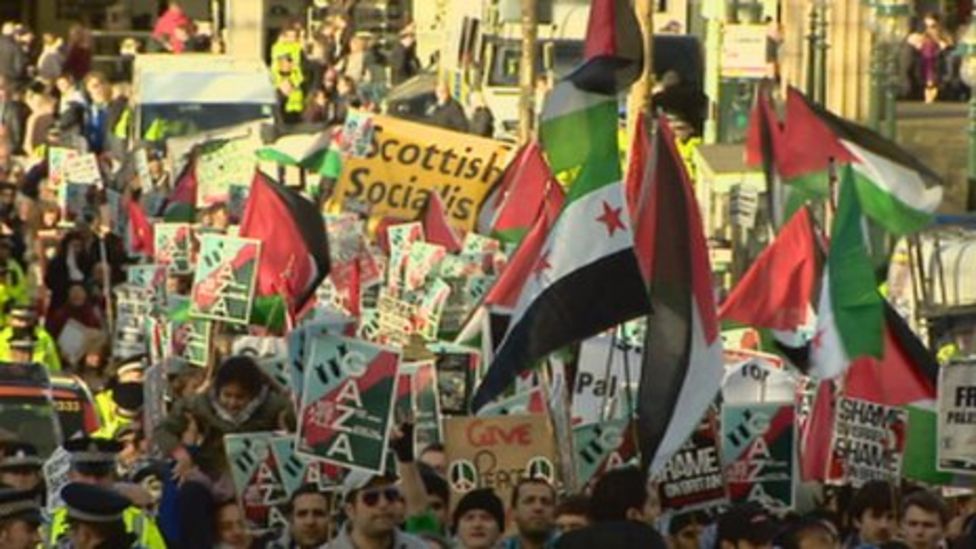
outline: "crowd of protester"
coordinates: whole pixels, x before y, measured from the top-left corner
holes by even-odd
[[[79,24],[62,37],[7,21],[0,30],[0,361],[36,361],[50,372],[76,375],[95,396],[102,427],[98,432],[66,441],[63,447],[70,455],[69,483],[60,491],[64,503],[48,518],[39,511],[47,495],[41,457],[30,441],[3,434],[0,478],[0,547],[16,549],[67,540],[77,548],[164,547],[193,548],[418,548],[508,549],[666,547],[674,549],[806,549],[849,548],[972,549],[976,499],[971,495],[946,500],[936,491],[872,481],[857,490],[830,489],[819,510],[801,516],[775,515],[758,504],[740,504],[721,512],[661,510],[656,485],[634,466],[609,470],[583,492],[570,494],[540,478],[521,478],[505,503],[491,488],[475,489],[452,502],[442,445],[413,448],[410,423],[399,425],[392,437],[398,476],[350,473],[333,492],[308,484],[294,491],[286,510],[287,527],[266,537],[249,533],[230,478],[222,439],[227,434],[294,428],[295,419],[287,399],[268,384],[254,360],[220,352],[228,346],[217,342],[213,371],[193,368],[174,371],[168,381],[173,403],[167,419],[152,432],[143,432],[140,418],[146,357],[122,355],[112,348],[110,288],[124,280],[123,266],[132,261],[104,209],[63,227],[57,201],[50,188],[46,149],[56,145],[97,153],[107,166],[124,161],[132,60],[136,52],[222,52],[223,45],[183,13],[177,1],[156,22],[150,43],[124,42],[117,67],[109,74],[93,70],[91,33]],[[388,54],[380,50],[374,35],[356,30],[349,11],[339,9],[310,30],[300,23],[283,29],[271,47],[270,66],[285,123],[341,124],[351,108],[377,109],[386,91],[421,72],[413,28],[402,29]],[[491,112],[482,104],[469,115],[441,83],[429,122],[448,128],[492,136]],[[151,181],[130,180],[120,187],[154,212],[173,188],[162,154],[154,149],[147,160]],[[80,353],[66,354],[59,343],[68,323],[83,325],[87,335]]]

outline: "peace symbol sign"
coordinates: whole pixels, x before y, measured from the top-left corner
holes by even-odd
[[[527,472],[528,478],[537,478],[545,480],[551,485],[553,485],[555,481],[555,468],[551,461],[544,457],[538,456],[529,460],[527,464]]]
[[[473,463],[468,460],[456,460],[450,464],[448,474],[452,489],[458,493],[465,493],[470,491],[477,487],[478,481],[477,471]]]

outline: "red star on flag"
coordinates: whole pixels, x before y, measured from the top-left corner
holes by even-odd
[[[608,231],[608,236],[612,237],[617,230],[625,230],[625,227],[621,219],[622,207],[613,208],[607,201],[603,201],[603,214],[595,219],[599,222],[605,224]]]
[[[548,261],[549,250],[545,250],[539,257],[534,267],[533,268],[532,272],[537,278],[542,276],[543,272],[551,268],[551,264]]]

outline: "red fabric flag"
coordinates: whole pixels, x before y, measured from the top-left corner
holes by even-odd
[[[449,253],[459,253],[462,247],[462,242],[448,220],[442,198],[437,192],[432,192],[428,195],[427,202],[421,216],[421,220],[424,230],[426,242],[444,246]]]
[[[154,233],[153,228],[140,204],[136,201],[130,198],[126,205],[129,222],[129,226],[130,246],[133,253],[139,253],[150,256],[154,255]]]
[[[804,207],[797,211],[773,242],[758,257],[732,291],[720,308],[719,315],[722,320],[732,320],[756,327],[780,330],[794,330],[805,324],[818,276],[818,252],[813,225],[808,209]]]

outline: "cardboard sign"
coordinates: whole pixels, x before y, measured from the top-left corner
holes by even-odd
[[[431,274],[439,263],[447,254],[446,249],[442,246],[417,240],[410,243],[410,245],[405,264],[404,275],[404,287],[406,291],[417,291],[423,289],[427,281],[427,277]]]
[[[295,441],[292,435],[277,435],[271,437],[270,442],[272,452],[278,465],[285,492],[290,498],[294,492],[304,484],[312,484],[318,487],[319,491],[328,493],[336,491],[339,487],[346,471],[332,464],[309,456],[300,454],[295,451]]]
[[[377,330],[373,340],[398,346],[405,346],[409,343],[410,337],[415,331],[414,320],[417,315],[417,306],[404,300],[399,299],[384,289],[380,294],[377,304]]]
[[[641,364],[641,349],[626,344],[609,336],[603,335],[586,339],[580,347],[571,410],[574,423],[583,424],[600,422],[605,418],[616,418],[626,413],[626,399],[623,393],[629,367],[633,393],[636,397],[636,385],[638,381]]]
[[[856,487],[872,480],[885,480],[897,483],[900,479],[907,431],[908,413],[903,409],[851,398],[842,397],[837,400],[836,415],[828,465],[827,483],[848,483]]]
[[[322,335],[312,339],[306,368],[297,436],[297,450],[341,466],[380,473],[383,467],[393,412],[396,380],[400,357],[398,352],[359,340],[329,335]]]
[[[428,347],[436,355],[435,362],[441,411],[445,414],[463,415],[468,413],[468,404],[472,395],[480,362],[480,355],[477,351],[464,347],[451,345],[433,344]]]
[[[329,205],[336,212],[350,199],[369,203],[371,215],[377,220],[387,217],[417,219],[431,192],[441,193],[449,222],[458,228],[472,231],[482,202],[507,165],[511,146],[505,143],[387,116],[373,115],[373,143],[365,157],[350,156],[344,159],[340,177]]]
[[[448,466],[448,479],[452,492],[451,501],[456,502],[468,491],[482,487],[492,488],[506,505],[510,500],[512,490],[522,477],[541,477],[555,487],[556,475],[556,447],[552,430],[547,417],[542,415],[486,417],[453,417],[445,419],[445,449]]]
[[[762,402],[782,402],[793,399],[795,395],[797,382],[794,376],[782,368],[782,359],[773,355],[747,350],[734,349],[725,351],[726,359],[733,355],[737,356],[737,361],[726,366],[726,372],[722,385],[722,395],[724,403],[743,404]]]
[[[795,415],[793,402],[739,405],[723,405],[721,422],[722,436],[722,460],[730,503],[753,501],[763,504],[769,510],[785,510],[793,507],[795,496]]]
[[[167,274],[166,265],[154,263],[148,264],[129,265],[125,267],[126,271],[126,282],[135,286],[143,288],[148,292],[149,298],[153,303],[162,304],[166,302],[166,292]]]
[[[191,226],[187,223],[156,223],[154,227],[154,257],[156,262],[166,265],[170,272],[177,274],[186,274],[192,272],[192,262],[193,236]]]
[[[171,352],[173,356],[196,366],[206,367],[209,361],[211,344],[212,322],[208,320],[198,319],[190,319],[185,322],[169,322],[169,338]]]
[[[414,324],[416,332],[427,341],[433,341],[437,339],[443,312],[451,292],[451,287],[441,279],[437,278],[427,286],[427,291],[418,305]]]
[[[152,309],[147,290],[129,284],[117,285],[113,290],[116,307],[116,313],[115,332],[113,336],[113,354],[118,357],[129,356],[145,352],[146,346],[145,327],[144,320],[150,313]]]
[[[255,170],[254,149],[252,142],[246,139],[215,140],[201,145],[197,159],[196,174],[198,183],[196,203],[197,208],[205,208],[217,204],[231,204],[233,193],[245,194],[250,185]]]
[[[48,152],[49,176],[49,182],[51,187],[57,189],[63,184],[65,166],[69,160],[81,154],[78,150],[61,147],[49,147]]]
[[[940,370],[938,393],[939,397],[938,434],[938,470],[966,474],[976,474],[976,362],[947,363]]]
[[[267,431],[224,435],[224,444],[238,501],[244,513],[249,530],[256,532],[265,532],[277,528],[287,527],[288,522],[285,510],[288,502],[288,495],[276,457],[271,449],[271,441],[275,434]]]
[[[424,236],[422,224],[418,222],[412,222],[394,225],[387,227],[387,235],[390,253],[390,258],[387,267],[387,288],[398,297],[405,284],[404,280],[406,265],[413,242],[423,241]]]
[[[165,369],[163,363],[156,363],[145,369],[143,387],[143,428],[145,433],[152,433],[155,429],[166,418],[166,394],[167,382]],[[156,442],[153,437],[146,437],[150,447],[150,453],[157,454]]]
[[[69,476],[71,461],[71,455],[62,446],[58,446],[51,455],[45,462],[43,466],[43,473],[47,492],[46,505],[46,509],[48,513],[52,513],[58,508],[63,507],[64,503],[60,496],[61,489],[70,481]]]
[[[438,391],[436,367],[433,360],[408,363],[401,365],[401,371],[408,373],[412,376],[412,387],[414,395],[415,426],[414,430],[415,448],[420,450],[429,445],[442,441],[442,421]]]
[[[61,211],[61,219],[63,223],[71,224],[83,219],[88,215],[94,214],[97,210],[96,188],[94,184],[72,181],[68,178],[58,189],[58,198]]]
[[[261,246],[261,242],[257,240],[213,234],[206,234],[201,237],[201,249],[192,287],[190,314],[196,317],[246,325],[249,321],[254,293]]]
[[[343,154],[359,158],[365,158],[371,151],[374,130],[373,115],[369,112],[357,110],[350,110],[339,135],[338,143],[339,149]]]
[[[633,447],[628,449],[628,437],[633,438],[628,431],[629,419],[618,419],[603,422],[575,426],[572,430],[573,444],[576,454],[577,479],[580,485],[586,485],[603,471],[620,466],[630,459]]]
[[[717,429],[712,414],[708,414],[691,436],[672,457],[658,476],[658,487],[662,509],[674,511],[708,508],[723,504],[727,501]]]
[[[79,154],[72,155],[67,158],[63,166],[63,176],[65,181],[73,183],[88,185],[101,186],[102,180],[97,158],[94,153]]]

